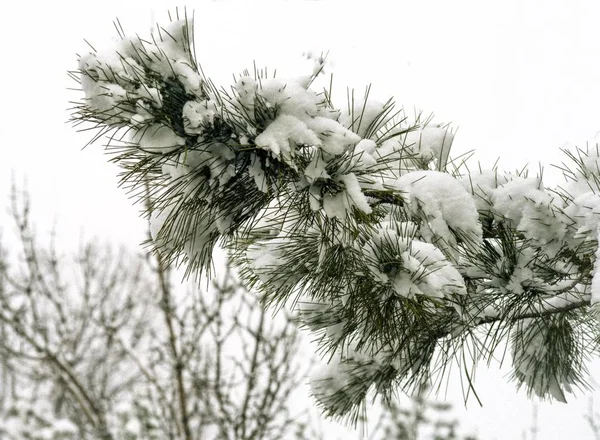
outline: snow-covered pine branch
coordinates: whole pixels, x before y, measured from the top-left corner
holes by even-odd
[[[398,385],[407,391],[435,378],[467,346],[477,347],[476,357],[491,357],[495,347],[510,335],[516,381],[538,395],[564,400],[564,392],[585,382],[585,358],[597,351],[599,332],[595,312],[600,295],[598,235],[600,222],[600,154],[597,147],[567,152],[566,185],[547,189],[541,178],[496,169],[471,171],[448,156],[454,135],[446,127],[421,120],[409,121],[390,99],[385,104],[351,94],[347,108],[336,108],[328,91],[314,91],[310,86],[323,70],[324,60],[317,57],[313,72],[290,80],[267,76],[267,71],[244,72],[230,89],[217,87],[195,63],[192,23],[185,18],[160,27],[150,40],[123,35],[113,49],[83,53],[73,77],[79,81],[86,97],[73,110],[73,121],[96,124],[100,135],[111,134],[108,148],[123,168],[122,183],[143,198],[148,183],[153,201],[151,218],[154,248],[170,262],[184,265],[192,277],[209,270],[213,248],[218,242],[229,249],[248,284],[261,290],[268,305],[295,302],[300,321],[318,336],[328,364],[312,378],[313,393],[328,415],[354,417],[369,388],[388,397]]]

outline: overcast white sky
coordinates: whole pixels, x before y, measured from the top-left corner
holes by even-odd
[[[600,131],[600,39],[598,35],[600,3],[593,1],[557,1],[505,0],[501,2],[457,1],[331,2],[327,1],[211,2],[198,0],[186,4],[196,15],[197,55],[207,73],[219,84],[228,85],[232,75],[253,65],[277,67],[282,76],[295,74],[304,50],[330,51],[335,83],[343,91],[346,85],[362,90],[370,82],[374,97],[384,100],[392,95],[412,114],[412,107],[435,113],[437,122],[451,122],[459,128],[454,153],[476,149],[478,158],[489,166],[500,156],[501,168],[512,169],[527,164],[560,162],[559,148],[567,142],[581,145]],[[74,86],[65,73],[77,66],[75,54],[87,50],[83,38],[102,48],[116,34],[111,23],[117,16],[128,33],[147,34],[153,20],[166,21],[166,10],[185,4],[171,1],[111,0],[90,2],[54,1],[5,2],[0,29],[1,61],[0,82],[4,88],[0,174],[0,196],[7,196],[12,170],[19,180],[26,176],[39,229],[44,233],[57,218],[64,247],[75,246],[81,232],[135,246],[144,238],[144,224],[122,190],[116,189],[116,167],[107,164],[98,144],[81,151],[89,135],[77,133],[66,123],[68,102],[80,96],[65,89]],[[477,384],[485,408],[481,409],[471,400],[464,424],[477,426],[482,439],[518,439],[530,420],[530,404],[498,373],[480,368]],[[587,400],[584,396],[577,404],[541,406],[538,440],[581,439],[592,438],[583,418]]]

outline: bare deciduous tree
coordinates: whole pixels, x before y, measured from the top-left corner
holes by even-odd
[[[73,260],[57,251],[54,241],[47,247],[40,246],[30,219],[28,199],[14,190],[12,200],[12,215],[17,227],[20,259],[3,249],[0,260],[0,333],[2,438],[97,439],[110,440],[133,439],[278,439],[288,435],[307,439],[309,426],[289,406],[289,396],[298,385],[307,362],[298,361],[298,332],[291,318],[272,320],[256,295],[242,288],[229,271],[216,278],[208,289],[182,289],[173,282],[173,276],[158,253],[147,257],[92,243],[82,245],[78,256]]]

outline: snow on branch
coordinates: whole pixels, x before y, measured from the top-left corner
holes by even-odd
[[[387,396],[399,385],[408,391],[434,379],[433,362],[449,363],[474,338],[485,337],[494,347],[509,334],[514,348],[515,379],[537,395],[564,399],[564,392],[583,382],[585,347],[597,347],[598,329],[593,312],[600,300],[598,233],[600,222],[599,148],[566,152],[571,165],[562,165],[569,183],[563,187],[547,188],[541,178],[493,169],[470,172],[466,165],[456,167],[449,151],[455,136],[447,126],[421,119],[409,121],[391,100],[383,104],[369,98],[369,87],[361,98],[350,94],[347,106],[336,107],[329,91],[312,89],[323,69],[323,60],[307,75],[284,80],[260,71],[241,73],[230,88],[216,86],[194,61],[192,23],[184,19],[171,22],[150,40],[124,36],[110,51],[82,54],[75,77],[80,83],[85,97],[72,113],[74,123],[94,123],[100,135],[111,133],[108,148],[123,168],[122,183],[136,195],[148,184],[152,200],[152,244],[169,263],[183,265],[195,278],[210,268],[213,249],[218,242],[227,247],[247,283],[263,292],[265,303],[281,305],[294,301],[300,321],[317,335],[328,364],[312,382],[315,397],[329,415],[353,417],[370,388]],[[479,357],[491,356],[492,350],[481,350]],[[559,341],[562,352],[548,348]]]

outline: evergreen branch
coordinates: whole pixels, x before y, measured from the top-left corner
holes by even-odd
[[[382,104],[371,99],[369,85],[361,99],[347,88],[347,109],[335,108],[330,91],[314,92],[309,86],[324,68],[320,57],[312,73],[295,80],[282,80],[255,66],[238,77],[231,88],[217,87],[196,64],[190,24],[186,18],[159,29],[150,41],[124,37],[118,53],[119,62],[90,53],[80,58],[80,82],[86,98],[73,109],[73,123],[91,122],[102,135],[111,134],[108,147],[124,170],[121,184],[139,199],[150,196],[153,209],[146,209],[153,231],[150,242],[163,265],[180,264],[197,279],[210,270],[213,246],[219,243],[230,249],[246,283],[260,290],[267,305],[296,304],[302,323],[318,335],[322,352],[330,358],[333,372],[313,390],[327,414],[357,419],[360,406],[370,385],[385,396],[396,386],[415,389],[430,376],[436,348],[443,348],[434,369],[443,373],[448,362],[465,355],[463,348],[479,327],[489,329],[473,357],[490,356],[500,343],[511,336],[515,379],[541,395],[564,399],[563,389],[581,381],[577,372],[586,345],[598,345],[588,321],[600,297],[600,282],[596,279],[600,222],[600,148],[566,153],[577,169],[561,166],[569,181],[565,188],[545,188],[542,169],[534,179],[525,168],[506,174],[497,169],[470,171],[468,164],[471,153],[453,158],[449,155],[455,132],[419,113],[410,122],[391,99]],[[226,398],[216,395],[223,418],[228,414]],[[554,349],[552,337],[570,356]],[[470,371],[465,364],[464,374],[471,385]],[[173,357],[181,356],[172,342]],[[347,382],[341,387],[338,372]],[[545,337],[536,339],[535,328]]]

